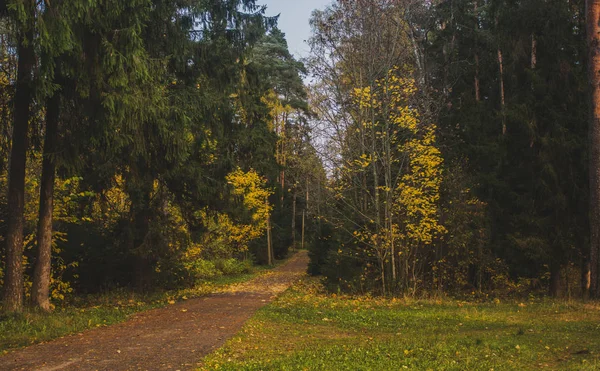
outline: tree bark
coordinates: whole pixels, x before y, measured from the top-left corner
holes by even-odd
[[[302,221],[302,228],[301,245],[302,247],[300,248],[304,249],[305,247],[305,216],[306,212],[307,211],[303,210]]]
[[[560,264],[556,262],[552,262],[550,266],[550,283],[549,292],[550,296],[554,297],[554,298],[558,297],[560,290],[560,278],[561,268]]]
[[[272,244],[271,229],[270,216],[267,220],[267,235],[268,261],[268,265],[272,265],[273,263],[273,257]]]
[[[480,102],[481,98],[480,91],[480,79],[479,75],[480,71],[480,63],[478,51],[475,54],[475,75],[474,80],[475,96],[476,102]],[[474,10],[476,23],[475,26],[475,30],[479,31],[479,26],[478,5],[476,0],[474,3]],[[476,44],[476,50],[477,50],[477,43]]]
[[[49,100],[46,109],[46,129],[44,142],[42,170],[40,194],[39,218],[37,239],[38,243],[38,251],[36,263],[34,271],[31,301],[32,305],[46,311],[50,311],[50,300],[49,302],[51,269],[53,208],[54,194],[55,172],[56,167],[54,158],[57,148],[56,144],[57,140],[58,128],[60,97],[57,91]]]
[[[532,33],[531,40],[532,40],[531,49],[532,49],[531,54],[531,68],[532,70],[536,69],[537,65],[537,40],[535,34]]]
[[[33,18],[35,11],[35,0],[27,0],[25,4],[27,19],[24,24],[20,24],[17,49],[18,57],[18,66],[15,99],[14,104],[14,121],[10,165],[9,170],[8,203],[9,214],[7,220],[6,249],[6,265],[3,300],[5,312],[21,312],[23,308],[24,287],[23,268],[23,247],[24,211],[26,155],[28,144],[28,132],[30,116],[30,107],[33,95],[33,74],[35,59],[33,40],[34,36]]]
[[[600,24],[600,1],[596,0],[586,0],[586,15],[588,54],[588,71],[589,77],[591,98],[590,103],[590,121],[589,125],[590,135],[590,165],[589,169],[590,173],[590,296],[597,299],[600,298],[600,279],[599,275],[600,267],[599,253],[600,247]]]
[[[148,239],[150,232],[150,221],[152,212],[150,207],[151,197],[151,183],[148,183],[144,189],[139,191],[138,198],[132,199],[134,233],[133,234],[133,248],[135,252],[134,257],[135,258],[134,267],[135,277],[134,282],[139,291],[143,291],[150,288],[152,269],[151,264],[153,257],[149,254],[150,246],[148,246]]]
[[[481,98],[480,97],[480,90],[479,65],[479,55],[475,53],[475,68],[476,66],[474,82],[475,92],[475,96],[476,102],[480,102]]]
[[[505,96],[504,77],[504,73],[503,56],[502,52],[500,48],[498,48],[497,53],[498,57],[499,69],[500,91],[501,114],[502,116],[502,134],[505,135],[507,130],[506,124],[505,109]]]
[[[584,259],[582,260],[581,269],[581,294],[582,300],[586,300],[589,298],[589,294],[591,279],[590,270],[590,266],[589,262]]]
[[[291,223],[292,233],[293,249],[296,249],[296,209],[297,197],[296,190],[294,190],[293,198],[292,215],[292,219]]]

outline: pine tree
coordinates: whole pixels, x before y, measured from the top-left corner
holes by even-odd
[[[35,32],[36,2],[32,0],[25,0],[21,1],[12,1],[10,14],[17,27],[17,44],[18,66],[14,105],[14,114],[12,144],[10,158],[8,194],[8,207],[10,211],[8,218],[6,238],[6,262],[3,304],[5,312],[21,312],[23,308],[24,294],[22,257],[23,251],[23,243],[25,183],[26,155],[28,144],[28,138],[29,122],[31,118],[31,107],[33,96],[33,77],[35,66],[34,38]]]

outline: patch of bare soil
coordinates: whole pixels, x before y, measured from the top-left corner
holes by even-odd
[[[283,265],[266,274],[245,283],[232,286],[216,294],[137,314],[128,321],[121,324],[91,330],[12,352],[0,358],[0,370],[52,371],[63,370],[189,370],[198,367],[198,362],[206,355],[219,347],[229,338],[236,334],[245,322],[258,309],[271,301],[305,274],[308,262],[307,252],[300,252]]]

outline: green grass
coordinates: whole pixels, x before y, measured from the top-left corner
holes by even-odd
[[[426,301],[339,297],[323,293],[317,281],[307,280],[291,289],[272,304],[260,310],[245,326],[242,331],[222,348],[205,359],[203,370],[424,370],[534,370],[543,369],[566,370],[600,370],[600,306],[544,300],[535,302],[471,303],[452,301]]]
[[[167,291],[159,291],[147,294],[140,294],[127,290],[118,290],[99,295],[72,298],[68,303],[58,307],[50,313],[46,313],[30,310],[18,315],[0,316],[0,354],[9,352],[8,350],[47,341],[70,334],[79,332],[92,328],[106,326],[125,321],[133,314],[150,309],[167,306],[176,302],[206,295],[233,284],[247,281],[259,275],[267,272],[271,267],[255,267],[252,273],[233,276],[222,276],[207,281],[191,289]]]

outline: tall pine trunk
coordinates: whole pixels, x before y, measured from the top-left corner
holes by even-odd
[[[53,201],[56,165],[54,157],[57,149],[56,145],[58,128],[60,97],[57,91],[53,97],[49,99],[46,110],[46,129],[44,142],[42,170],[40,194],[39,218],[37,239],[38,243],[38,250],[37,259],[34,272],[31,299],[32,305],[46,311],[50,311],[50,303],[49,299],[50,287],[52,243]]]
[[[3,300],[5,312],[21,312],[23,308],[24,285],[23,272],[23,239],[26,156],[28,144],[28,131],[30,116],[30,107],[33,95],[33,74],[35,59],[33,40],[34,34],[33,19],[35,11],[35,0],[27,0],[25,4],[26,19],[23,23],[19,22],[18,43],[17,47],[18,59],[18,66],[15,97],[14,102],[14,119],[11,154],[9,170],[8,201],[8,210],[6,242],[6,268]]]
[[[599,252],[600,248],[600,24],[600,2],[596,0],[586,0],[586,7],[587,40],[588,46],[588,68],[591,98],[590,103],[590,170],[590,248],[590,296],[594,298],[600,298],[600,278],[599,276],[600,266]]]

